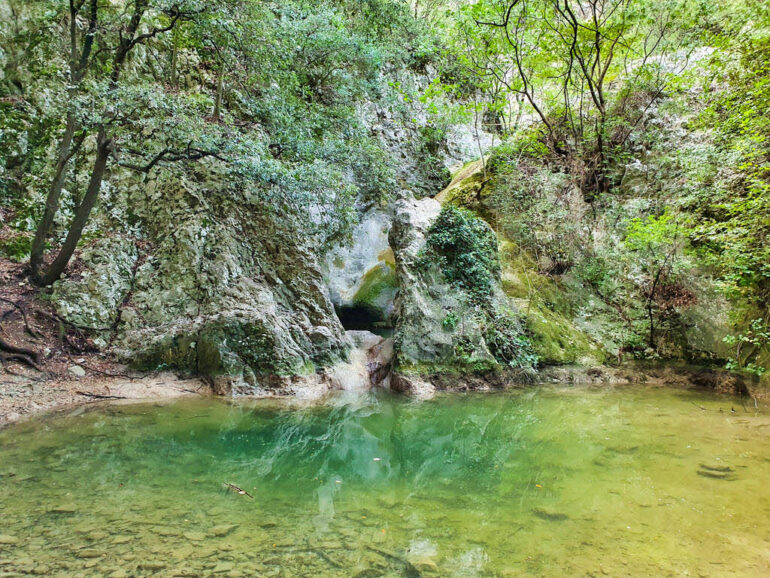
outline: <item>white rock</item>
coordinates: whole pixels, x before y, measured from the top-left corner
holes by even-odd
[[[78,365],[73,365],[68,368],[69,372],[73,375],[77,377],[82,377],[86,375],[86,372],[84,368]]]

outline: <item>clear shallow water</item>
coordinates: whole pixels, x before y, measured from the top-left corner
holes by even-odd
[[[381,394],[332,396],[325,404],[305,406],[287,402],[180,401],[165,405],[115,405],[27,422],[0,431],[0,575],[32,572],[61,575],[202,575],[349,576],[438,575],[475,576],[562,575],[769,575],[770,565],[770,415],[731,398],[664,389],[576,390],[540,388],[500,394],[447,395],[422,403]],[[223,482],[235,483],[255,499],[224,489]]]

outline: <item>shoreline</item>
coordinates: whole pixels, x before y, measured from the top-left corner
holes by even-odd
[[[722,369],[671,363],[651,364],[635,363],[619,367],[599,366],[595,367],[563,366],[546,367],[533,374],[512,373],[489,375],[470,375],[398,376],[394,383],[400,383],[401,387],[391,387],[394,391],[417,398],[428,398],[437,393],[453,393],[495,391],[546,384],[580,387],[615,387],[629,385],[646,385],[652,387],[667,387],[715,392],[742,398],[766,401],[770,398],[770,392],[750,377]],[[0,381],[0,428],[49,413],[98,403],[158,401],[178,399],[184,397],[216,397],[211,387],[201,378],[182,378],[170,372],[140,375],[101,376],[92,374],[81,378],[62,378],[46,381],[37,381],[25,375],[5,376]],[[269,396],[236,396],[246,398],[282,397],[286,398],[299,397],[278,392]]]
[[[78,407],[101,402],[120,401],[134,402],[175,399],[185,397],[207,397],[212,395],[211,388],[201,379],[182,379],[170,372],[131,376],[100,376],[90,375],[86,378],[62,378],[46,381],[38,381],[22,375],[16,376],[4,375],[0,381],[0,428],[21,421],[59,410]]]

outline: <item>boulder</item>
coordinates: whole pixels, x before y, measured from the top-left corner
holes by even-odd
[[[169,180],[148,184],[146,191],[137,192],[132,206],[143,219],[148,249],[135,269],[129,299],[123,299],[114,351],[139,369],[170,368],[208,378],[218,393],[265,393],[276,389],[301,387],[293,377],[304,376],[314,383],[317,372],[347,357],[348,342],[328,296],[315,253],[292,232],[292,222],[283,222],[266,215],[258,202],[245,196],[207,196],[192,184]]]
[[[101,331],[110,331],[118,317],[119,308],[131,289],[134,271],[138,256],[138,251],[134,241],[126,237],[116,235],[103,237],[92,242],[80,254],[74,272],[53,284],[52,299],[58,315],[80,328]]]
[[[425,263],[421,258],[425,249],[427,231],[441,212],[440,202],[429,198],[417,200],[407,195],[396,203],[393,222],[389,238],[394,252],[400,290],[396,302],[396,318],[395,351],[396,367],[401,370],[429,366],[433,369],[444,366],[448,368],[477,363],[495,364],[494,360],[484,340],[481,327],[474,310],[462,292],[450,286],[437,265]],[[463,346],[463,360],[458,359],[458,346]]]

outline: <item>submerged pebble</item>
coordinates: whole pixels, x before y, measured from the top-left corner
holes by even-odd
[[[75,554],[77,558],[86,559],[99,558],[103,556],[103,552],[93,549],[81,549],[83,550],[78,550]]]
[[[215,537],[224,537],[236,530],[239,526],[235,524],[225,524],[212,527],[209,531],[209,534]]]
[[[55,506],[48,510],[49,513],[56,514],[73,514],[77,512],[77,507],[73,504],[61,504],[56,506]]]

